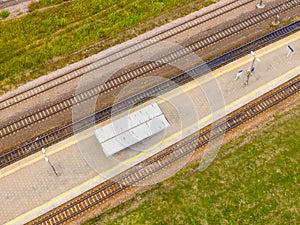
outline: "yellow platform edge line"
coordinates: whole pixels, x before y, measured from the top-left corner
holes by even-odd
[[[202,80],[187,87],[185,87],[181,89],[177,92],[167,98],[159,100],[157,104],[160,104],[168,100],[188,91],[197,87],[200,85],[220,76],[237,68],[243,65],[252,61],[252,58],[248,58],[237,64],[233,65],[229,68],[216,74],[213,74],[212,76]],[[43,158],[42,154],[36,158],[31,160],[8,171],[1,174],[0,175],[0,179],[3,177],[15,172],[18,170],[23,168],[29,165],[34,163]],[[56,153],[63,149],[72,145],[80,141],[93,135],[93,133],[92,132],[78,139],[71,141],[66,144],[59,147],[53,150],[48,152],[48,156]],[[284,46],[285,45],[289,44],[289,43],[297,40],[300,39],[300,35],[289,40],[277,45],[258,54],[258,58],[259,57],[263,56]]]
[[[211,114],[191,125],[183,130],[180,131],[172,135],[163,141],[157,144],[153,147],[133,157],[111,169],[106,171],[103,173],[68,191],[60,195],[48,202],[22,215],[13,220],[6,224],[8,225],[12,224],[40,210],[68,195],[73,193],[79,189],[88,185],[104,176],[108,173],[128,163],[150,151],[164,143],[165,143],[173,139],[206,121],[213,118],[213,114]],[[226,106],[225,107],[225,112],[232,107],[238,104],[242,101],[256,94],[267,87],[272,85],[283,79],[289,75],[297,71],[298,69],[300,72],[300,64],[299,66],[279,77],[278,77],[270,82],[256,89],[250,93],[237,100]],[[218,112],[213,113],[217,115]]]

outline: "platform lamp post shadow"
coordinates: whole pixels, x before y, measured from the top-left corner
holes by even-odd
[[[286,50],[285,53],[288,60],[288,63],[291,63],[291,60],[293,56],[295,53],[294,49],[289,45],[288,45]]]
[[[258,4],[257,3],[256,8],[261,9],[265,7],[265,3],[264,5],[263,0],[260,0]]]
[[[46,156],[46,152],[44,148],[42,148],[42,152],[44,156],[45,161],[48,162],[52,169],[55,175],[58,176],[57,170],[56,172],[54,165],[53,167],[53,165],[50,161],[47,155]]]
[[[249,80],[251,75],[252,75],[252,73],[254,70],[254,65],[255,61],[256,61],[260,62],[261,60],[257,57],[256,57],[254,52],[252,50],[251,53],[252,57],[253,55],[253,60],[252,60],[250,68],[246,71],[247,81],[246,79],[245,85],[248,85]]]

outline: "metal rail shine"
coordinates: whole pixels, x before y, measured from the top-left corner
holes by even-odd
[[[73,123],[58,129],[18,147],[7,153],[0,155],[0,168],[5,166],[22,158],[37,151],[43,147],[57,142],[73,134],[83,130],[92,125],[109,117],[114,114],[118,113],[127,109],[131,104],[137,104],[150,98],[158,94],[166,91],[174,87],[174,82],[177,84],[181,84],[205,73],[210,70],[250,52],[250,48],[252,50],[267,44],[274,40],[282,37],[299,29],[300,27],[300,20],[295,22],[268,34],[231,51],[221,56],[215,58],[204,64],[198,66],[190,70],[180,74],[169,80],[163,82],[123,100],[111,106],[97,112],[96,113],[81,119]]]
[[[86,64],[68,72],[59,77],[55,77],[47,81],[40,83],[40,85],[36,87],[33,87],[3,99],[0,99],[0,110],[5,109],[11,106],[19,103],[53,88],[77,78],[81,77],[85,72],[90,72],[94,70],[104,66],[121,59],[134,53],[138,51],[146,48],[159,42],[175,36],[192,28],[217,17],[228,12],[243,6],[247,4],[252,2],[253,0],[236,0],[223,5],[216,9],[209,11],[205,13],[199,17],[193,18],[175,26],[164,31],[158,34],[151,36],[144,40],[155,40],[151,42],[140,41],[134,44],[132,44],[112,53],[109,54],[93,62]]]
[[[258,13],[226,28],[202,39],[191,43],[183,49],[177,50],[167,54],[167,55],[161,57],[159,61],[150,62],[146,62],[136,68],[120,73],[116,76],[107,82],[100,84],[78,93],[74,96],[67,97],[42,108],[29,114],[25,115],[21,118],[10,123],[0,127],[0,138],[4,138],[5,136],[13,134],[20,131],[20,130],[45,119],[58,113],[64,111],[93,97],[95,97],[102,93],[109,91],[125,83],[142,76],[153,70],[157,69],[165,65],[189,54],[215,42],[224,38],[232,35],[239,31],[240,31],[256,24],[271,16],[276,15],[278,10],[282,8],[281,3],[263,12]],[[285,10],[288,10],[299,5],[300,0],[291,0],[286,6]]]

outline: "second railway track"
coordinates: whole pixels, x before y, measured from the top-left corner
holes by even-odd
[[[1,0],[0,3],[0,9],[2,9],[13,6],[23,3],[31,1],[29,0]]]
[[[237,33],[261,22],[268,18],[275,16],[279,10],[283,12],[288,11],[299,6],[300,0],[292,0],[285,4],[279,4],[264,11],[250,16],[239,22],[228,27],[224,28],[224,30],[216,32],[212,35],[207,36],[204,38],[193,42],[189,44],[182,49],[177,50],[161,57],[158,61],[148,62],[143,63],[137,67],[117,73],[105,83],[99,84],[78,93],[74,96],[67,97],[26,115],[1,127],[0,128],[0,139],[20,131],[24,128],[55,115],[60,112],[67,110],[73,107],[74,105],[79,104],[87,100],[109,91],[137,78],[177,60],[190,54],[190,52],[194,52],[214,43]]]
[[[242,55],[246,52],[248,52],[256,46],[264,45],[272,41],[296,30],[300,29],[300,20],[294,23],[279,29],[254,41],[240,47],[208,62],[193,69],[185,73],[180,74],[168,81],[168,80],[137,94],[121,101],[114,105],[114,111],[118,112],[124,110],[133,104],[136,104],[156,94],[172,87],[175,83],[180,84],[189,80],[206,72],[208,68],[215,68],[225,63]],[[112,114],[112,107],[108,107],[94,114],[87,117],[83,118],[75,123],[65,126],[29,142],[18,147],[7,153],[0,156],[0,167],[5,166],[23,157],[36,151],[42,147],[51,144],[71,135],[88,127],[95,123],[107,118]]]
[[[121,59],[134,53],[142,49],[144,49],[156,43],[177,35],[203,23],[207,22],[219,16],[227,13],[234,10],[253,2],[253,0],[235,0],[223,5],[216,9],[209,11],[205,13],[199,17],[188,20],[184,22],[166,30],[158,34],[152,36],[143,41],[130,45],[120,50],[107,55],[91,63],[89,63],[73,70],[58,77],[55,77],[47,81],[41,83],[39,86],[30,88],[26,90],[0,100],[0,110],[8,108],[19,103],[44,92],[75,79],[80,78],[84,73],[92,71],[96,69],[104,66]],[[150,39],[155,41],[151,42],[144,42]]]

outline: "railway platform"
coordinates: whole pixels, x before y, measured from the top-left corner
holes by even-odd
[[[170,124],[170,128],[161,133],[111,157],[106,157],[93,133],[94,129],[111,121],[106,121],[45,149],[50,162],[45,162],[43,153],[39,152],[4,168],[0,170],[0,183],[1,191],[0,224],[24,224],[104,181],[123,171],[148,157],[173,144],[203,127],[246,104],[285,82],[300,74],[300,31],[271,44],[255,52],[255,57],[250,54],[224,66],[173,90],[150,100],[158,103],[166,118]],[[242,73],[240,79],[235,79],[238,71],[250,69],[252,65],[255,69],[249,80],[248,85],[245,85],[246,73]],[[150,103],[146,102],[130,111],[136,110]],[[293,47],[294,53],[290,54],[288,46]],[[119,118],[127,113],[123,113],[115,117]]]

